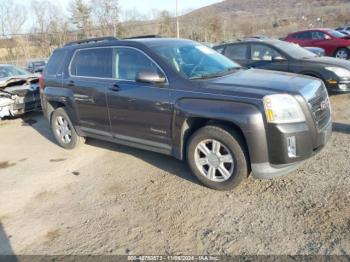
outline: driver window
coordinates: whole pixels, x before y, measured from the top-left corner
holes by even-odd
[[[251,59],[255,61],[271,61],[278,57],[283,57],[281,54],[274,49],[270,48],[269,46],[257,44],[252,44],[251,47]]]
[[[163,75],[156,64],[149,58],[144,54],[136,49],[120,47],[121,48],[115,48],[113,58],[114,56],[113,63],[113,78],[121,80],[135,81],[136,77],[139,72],[154,72],[160,74],[158,75]]]
[[[322,40],[329,39],[329,36],[322,32],[318,31],[314,31],[313,33],[312,31],[312,39],[315,40]]]

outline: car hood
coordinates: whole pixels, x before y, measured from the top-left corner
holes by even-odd
[[[6,77],[0,78],[0,88],[4,88],[10,85],[12,86],[15,85],[22,85],[26,83],[29,84],[38,81],[39,75],[37,74],[30,74],[28,75],[23,75]]]
[[[249,69],[247,70],[241,70],[230,75],[210,80],[205,82],[204,87],[210,89],[215,89],[216,91],[226,95],[234,93],[236,95],[240,94],[243,95],[247,95],[253,98],[261,98],[266,95],[276,93],[284,93],[299,94],[302,89],[313,82],[320,81],[308,76],[304,76],[288,73],[273,71],[254,69]]]
[[[336,58],[330,57],[314,57],[316,58],[306,59],[305,58],[305,62],[320,64],[332,66],[336,66],[343,67],[350,70],[350,61]]]

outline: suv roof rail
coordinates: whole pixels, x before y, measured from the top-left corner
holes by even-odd
[[[119,40],[118,38],[112,37],[100,37],[96,38],[90,38],[76,41],[70,42],[65,45],[65,47],[70,46],[82,44],[93,43],[105,41],[112,41]]]
[[[162,38],[162,36],[158,35],[143,35],[139,36],[136,36],[124,38],[126,40],[130,39],[134,39],[149,38]]]

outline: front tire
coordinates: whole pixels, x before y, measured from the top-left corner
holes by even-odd
[[[66,149],[73,149],[77,147],[79,145],[85,142],[85,138],[78,136],[72,123],[69,117],[63,108],[58,108],[52,113],[51,122],[51,128],[55,138],[58,144],[62,147]]]
[[[338,49],[337,49],[334,55],[335,59],[336,58],[347,60],[350,58],[350,51],[346,48],[340,48]]]
[[[230,190],[238,186],[249,174],[248,155],[246,151],[246,147],[243,139],[239,133],[224,127],[214,125],[210,125],[202,128],[195,132],[190,139],[187,148],[187,161],[194,175],[205,185],[210,188],[217,190]]]

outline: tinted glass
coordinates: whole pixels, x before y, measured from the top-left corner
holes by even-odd
[[[15,76],[29,75],[30,73],[26,71],[21,69],[14,66],[0,66],[0,78],[10,77]]]
[[[242,44],[238,44],[236,45],[231,45],[227,46],[227,47],[225,51],[225,55],[231,59],[234,60],[244,60],[246,59],[247,51],[247,45]]]
[[[142,52],[132,48],[125,48],[119,47],[121,48],[115,48],[113,58],[114,56],[113,69],[114,67],[113,77],[122,80],[126,80],[135,81],[136,77],[139,72],[153,72],[157,73],[162,76],[163,74],[155,63]]]
[[[46,67],[46,74],[49,75],[56,75],[60,70],[67,53],[67,51],[61,50],[56,50],[52,55],[50,58]]]
[[[232,73],[232,71],[242,67],[212,49],[194,42],[189,42],[178,42],[156,46],[151,46],[152,49],[160,56],[172,67],[184,77],[190,79],[200,79],[217,77]]]
[[[281,54],[274,49],[266,45],[254,44],[252,44],[251,47],[251,58],[252,60],[261,61],[272,61],[274,58],[279,57],[283,57]]]
[[[74,57],[71,67],[71,74],[77,76],[89,77],[108,78],[112,78],[112,48],[97,48],[93,49],[89,49],[81,50],[77,51]]]
[[[312,35],[311,32],[304,32],[300,33],[294,34],[294,38],[299,39],[312,39]]]

